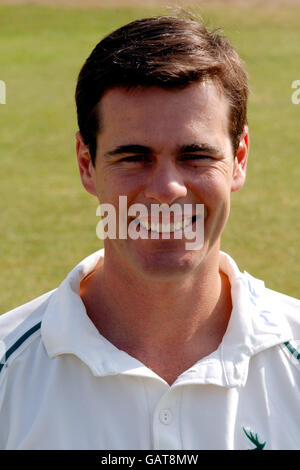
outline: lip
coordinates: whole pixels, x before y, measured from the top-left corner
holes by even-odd
[[[167,224],[168,223],[176,224],[180,223],[184,223],[186,220],[190,220],[191,218],[196,216],[196,214],[192,214],[187,217],[180,217],[175,218],[171,216],[167,218],[162,217],[137,217],[132,220],[137,220],[144,224],[150,224],[148,225],[155,224],[162,224],[166,222],[164,219],[167,219]]]
[[[164,239],[165,238],[170,239],[178,237],[183,238],[182,235],[188,230],[192,230],[193,227],[197,219],[198,215],[187,217],[178,222],[177,225],[181,222],[181,226],[176,228],[176,224],[171,223],[164,226],[163,224],[153,224],[152,222],[152,227],[155,226],[155,230],[151,229],[151,225],[144,222],[140,222],[139,218],[135,218],[134,221],[137,225],[141,234],[147,235],[146,239],[147,238],[153,239],[154,237],[160,239]],[[150,235],[155,235],[153,237]]]
[[[165,221],[163,216],[164,215],[160,213],[159,217],[150,216],[144,217],[129,217],[129,222],[134,221],[138,224],[140,222],[145,225],[147,225],[151,226],[151,224],[163,224]],[[172,213],[165,214],[169,217],[166,217],[168,223],[176,224],[180,223],[184,223],[185,220],[189,220],[198,216],[201,216],[201,213],[192,213],[192,214],[185,217],[183,215],[179,217],[175,217],[176,214]],[[205,205],[204,206],[204,220],[207,216],[207,209]]]

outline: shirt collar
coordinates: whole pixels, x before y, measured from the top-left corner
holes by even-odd
[[[224,373],[221,382],[229,386],[242,386],[246,383],[250,358],[260,352],[290,339],[292,335],[290,328],[287,321],[284,316],[270,296],[266,294],[266,290],[264,282],[253,277],[245,271],[241,273],[233,259],[228,255],[221,251],[220,256],[220,269],[228,276],[231,286],[231,292],[233,308],[227,329],[218,350],[223,367]]]
[[[247,273],[241,273],[233,259],[224,252],[220,252],[220,268],[230,279],[233,308],[226,332],[221,343],[216,351],[196,363],[192,368],[180,375],[173,385],[176,386],[187,382],[200,383],[209,383],[228,387],[241,386],[246,383],[250,358],[259,352],[288,340],[293,336],[285,319],[266,295],[263,282],[254,278]],[[75,267],[52,295],[46,309],[41,328],[42,338],[49,357],[53,358],[63,354],[74,354],[87,365],[95,376],[121,374],[151,376],[159,377],[139,361],[125,352],[118,349],[101,335],[86,313],[85,307],[79,295],[80,282],[100,262],[104,261],[104,248],[85,258]]]
[[[41,334],[45,347],[50,358],[63,354],[73,354],[87,364],[95,376],[118,374],[143,366],[140,362],[133,358],[123,351],[118,349],[101,335],[86,313],[85,307],[79,294],[80,284],[83,278],[93,270],[97,263],[104,259],[104,248],[86,258],[82,261],[71,271],[52,296],[45,312],[41,327]]]

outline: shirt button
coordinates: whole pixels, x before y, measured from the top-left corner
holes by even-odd
[[[170,410],[168,409],[162,409],[159,414],[159,418],[162,423],[166,425],[170,424],[172,420],[172,414]]]

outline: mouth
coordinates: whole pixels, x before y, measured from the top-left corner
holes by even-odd
[[[192,226],[199,216],[200,215],[194,215],[194,216],[186,218],[180,221],[176,222],[171,222],[167,224],[151,222],[147,220],[141,220],[137,218],[133,221],[143,230],[159,234],[173,233],[184,230],[187,226]]]

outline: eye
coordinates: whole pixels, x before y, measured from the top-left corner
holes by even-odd
[[[181,157],[181,160],[182,164],[192,167],[202,167],[206,165],[207,166],[213,159],[213,157],[208,155],[202,154],[186,154]]]
[[[182,157],[182,160],[199,160],[212,159],[213,157],[207,155],[197,154],[189,154],[191,155],[186,155]]]
[[[149,161],[149,157],[145,155],[133,155],[135,156],[130,156],[122,158],[120,161],[123,162],[133,162],[131,163],[138,162],[147,162]]]

